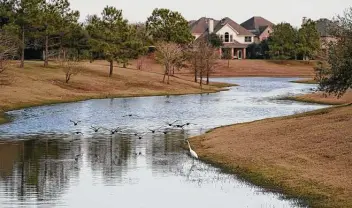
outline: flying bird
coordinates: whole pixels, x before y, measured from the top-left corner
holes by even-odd
[[[167,122],[164,122],[169,126],[171,127],[174,123],[178,122],[180,120],[177,120],[171,123]]]
[[[91,129],[95,132],[98,132],[101,128],[102,127],[97,127],[91,126],[90,129]]]
[[[152,129],[147,128],[150,132],[154,134],[155,132],[161,128],[162,127],[158,127],[160,128]]]
[[[73,126],[77,126],[79,122],[80,123],[82,121],[76,121],[70,120],[70,122],[71,122],[75,125]]]

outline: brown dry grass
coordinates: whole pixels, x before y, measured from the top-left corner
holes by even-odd
[[[219,60],[217,66],[211,76],[214,77],[238,77],[253,76],[260,77],[258,76],[273,77],[303,77],[312,78],[315,76],[314,69],[314,62],[307,64],[300,61],[286,61],[282,63],[281,62],[265,60],[230,60],[230,68],[227,67],[227,60]],[[147,67],[143,70],[146,71],[161,73],[163,70],[162,66],[156,64],[153,60],[147,59]],[[190,69],[183,69],[179,71],[174,72],[179,75],[193,76]],[[135,62],[133,62],[131,66],[135,66]]]
[[[305,199],[313,207],[352,207],[352,182],[351,178],[352,172],[352,131],[351,127],[352,121],[352,105],[347,106],[325,109],[299,115],[264,120],[218,128],[204,135],[192,139],[192,146],[202,159],[219,165],[259,185],[269,188],[273,188],[290,196]]]
[[[287,99],[303,102],[314,103],[326,104],[333,105],[349,104],[352,103],[352,90],[349,90],[341,97],[340,98],[334,95],[327,95],[321,92],[314,93],[303,95],[292,97],[288,97]]]
[[[0,123],[7,121],[3,116],[3,112],[8,110],[37,105],[62,102],[74,101],[92,98],[123,97],[134,96],[160,95],[183,94],[209,92],[216,92],[222,89],[223,86],[216,85],[204,86],[201,91],[198,84],[190,81],[174,77],[170,77],[170,84],[161,83],[163,76],[161,73],[141,71],[131,68],[126,69],[120,68],[115,68],[113,77],[109,78],[108,73],[109,68],[108,62],[102,61],[97,61],[92,63],[85,63],[86,69],[77,76],[73,76],[71,81],[67,84],[65,82],[65,74],[59,66],[52,63],[51,68],[42,68],[42,62],[26,62],[24,70],[14,67],[4,73],[11,73],[14,80],[11,84],[0,86]]]

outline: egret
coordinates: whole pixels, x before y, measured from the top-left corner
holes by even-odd
[[[197,153],[193,150],[192,149],[188,140],[186,140],[188,144],[189,148],[189,150],[191,157],[198,159],[198,157]]]

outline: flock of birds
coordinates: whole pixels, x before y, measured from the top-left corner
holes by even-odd
[[[149,133],[156,134],[154,133],[160,132],[164,134],[168,134],[168,130],[164,128],[164,129],[161,128],[166,126],[161,126],[153,129],[147,128],[148,132],[138,133],[124,133],[122,128],[118,127],[117,128],[109,129],[103,127],[91,126],[90,129],[95,133],[97,133],[104,130],[109,132],[111,135],[118,134],[127,135],[131,135],[135,136],[139,139],[142,139],[144,135],[148,134]],[[176,128],[183,129],[188,126],[192,125],[196,125],[196,124],[189,122],[184,123],[180,124],[180,120],[176,120],[172,122],[165,122],[165,123],[167,127],[172,127]],[[187,142],[189,150],[189,153],[191,157],[198,159],[198,157],[197,153],[193,150],[192,149],[190,145],[190,143],[187,138],[184,142]],[[70,121],[74,126],[78,126],[78,124],[82,122],[81,121],[77,121],[71,120]],[[74,134],[78,135],[82,135],[84,134],[80,131],[75,131]],[[128,114],[123,116],[124,117],[131,117],[136,116],[132,114]],[[79,156],[77,157],[76,155],[75,160],[77,160]]]

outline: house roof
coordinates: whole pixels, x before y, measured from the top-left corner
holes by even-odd
[[[223,26],[227,24],[229,25],[235,30],[240,34],[238,35],[247,35],[252,36],[253,34],[246,29],[241,26],[231,19],[227,17],[224,18],[217,23],[216,27],[214,23],[214,31],[215,33],[219,31]]]
[[[273,27],[274,25],[273,23],[262,17],[258,16],[254,16],[241,24],[241,26],[248,30],[255,30],[260,31],[260,27],[268,26]]]
[[[214,32],[216,32],[220,30],[224,25],[228,24],[241,35],[248,35],[252,36],[253,34],[235,22],[231,19],[227,17],[219,21],[214,19]],[[189,26],[191,30],[191,33],[202,34],[208,32],[208,22],[210,18],[203,17],[196,21],[191,21],[189,22]]]
[[[332,21],[328,19],[324,18],[321,19],[317,20],[316,22],[316,26],[319,33],[321,37],[326,37],[331,36],[329,32],[330,28],[336,24]]]

